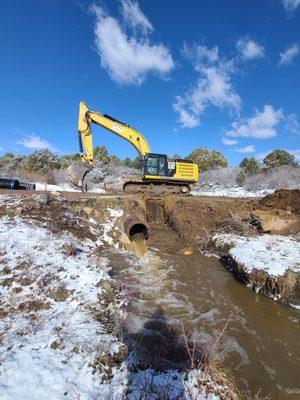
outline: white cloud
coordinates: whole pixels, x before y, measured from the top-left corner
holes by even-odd
[[[293,13],[300,4],[300,0],[281,0],[285,9],[288,13]]]
[[[20,144],[26,148],[33,150],[38,150],[47,149],[53,152],[60,152],[60,150],[54,147],[46,140],[34,134],[24,134],[24,133],[20,131],[24,136],[24,138],[15,142],[16,144]]]
[[[216,46],[210,49],[209,48],[205,46],[199,45],[189,46],[186,42],[183,44],[182,53],[184,57],[194,60],[198,63],[205,61],[212,63],[215,63],[219,58],[219,51],[218,46]]]
[[[149,31],[153,31],[153,26],[145,15],[141,10],[138,3],[135,1],[126,0],[122,0],[121,2],[122,10],[122,14],[124,19],[127,24],[132,26],[135,29],[140,29],[145,32]]]
[[[91,9],[96,17],[96,22],[94,30],[96,48],[101,60],[101,66],[108,71],[111,79],[122,85],[128,84],[139,85],[145,80],[147,73],[154,72],[164,76],[174,68],[174,63],[171,55],[167,47],[162,44],[150,44],[149,33],[152,27],[146,16],[142,12],[137,3],[128,0],[122,2],[123,15],[126,23],[124,28],[117,19],[110,16],[99,6],[92,5]],[[129,35],[126,31],[126,27],[130,18],[130,26],[136,28],[140,27],[141,31],[135,34]]]
[[[223,109],[227,108],[231,111],[239,112],[241,105],[241,101],[240,97],[233,87],[232,80],[232,75],[235,71],[233,60],[228,61],[223,59],[220,60],[217,47],[210,49],[203,46],[198,46],[194,47],[195,53],[185,45],[183,51],[185,55],[189,55],[194,54],[193,60],[194,62],[194,69],[199,73],[199,77],[190,90],[181,96],[177,96],[172,108],[179,113],[179,120],[182,127],[192,128],[200,124],[200,117],[209,106],[214,106]]]
[[[252,118],[239,120],[232,123],[232,129],[226,132],[226,135],[232,137],[250,137],[262,139],[265,139],[273,137],[277,135],[276,127],[283,117],[283,113],[281,109],[276,110],[270,105],[265,105],[262,112],[257,111],[256,109],[255,114]]]
[[[4,150],[1,146],[0,149],[0,151],[3,151]]]
[[[296,134],[300,133],[300,125],[296,115],[294,114],[289,114],[285,119],[285,129],[289,132],[295,134]]]
[[[265,56],[265,51],[264,47],[249,38],[240,38],[237,42],[236,46],[239,52],[242,59],[247,60],[251,60],[255,59],[264,58]]]
[[[184,127],[189,128],[193,128],[199,125],[200,123],[199,119],[193,114],[185,109],[184,106],[184,101],[178,96],[175,101],[173,105],[173,107],[174,111],[178,113],[178,122],[179,120],[181,126]]]
[[[280,58],[279,65],[287,65],[292,64],[293,60],[298,56],[300,52],[300,48],[298,44],[294,43],[287,47],[284,51],[280,53]]]
[[[255,152],[255,149],[253,145],[249,145],[241,148],[237,148],[235,151],[242,154],[252,153]]]
[[[225,137],[222,137],[222,143],[225,145],[234,145],[238,143],[238,141],[233,139],[229,139]]]

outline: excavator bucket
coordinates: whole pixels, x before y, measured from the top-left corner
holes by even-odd
[[[86,179],[87,175],[91,170],[92,168],[83,164],[73,164],[67,168],[67,172],[69,180],[73,183],[72,184],[79,188],[84,192],[88,191],[87,190],[87,183]]]

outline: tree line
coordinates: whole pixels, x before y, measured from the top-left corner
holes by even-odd
[[[28,155],[20,155],[16,156],[12,153],[7,153],[0,157],[0,169],[23,170],[43,175],[53,170],[64,169],[74,163],[80,162],[80,155],[77,153],[61,156],[57,156],[50,151],[48,149],[35,151]],[[295,164],[294,156],[286,150],[278,149],[266,155],[261,163],[254,157],[249,158],[245,157],[240,164],[240,169],[237,175],[237,183],[242,184],[246,177],[257,174],[263,171],[289,164]],[[189,154],[185,159],[189,159],[197,164],[200,171],[204,172],[216,168],[223,168],[229,166],[228,160],[220,150],[211,150],[204,147],[199,147]],[[106,147],[97,145],[94,149],[94,163],[100,165],[121,165],[131,168],[139,169],[141,165],[141,160],[139,156],[133,159],[126,157],[123,161],[115,156],[108,153]],[[169,158],[172,160],[183,158],[176,154]]]

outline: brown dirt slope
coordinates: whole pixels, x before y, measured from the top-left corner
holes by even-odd
[[[289,211],[300,215],[300,190],[297,189],[293,190],[279,189],[272,194],[268,195],[259,201],[260,205],[273,208]]]

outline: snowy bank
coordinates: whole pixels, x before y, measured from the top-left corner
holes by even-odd
[[[223,188],[219,187],[213,187],[208,189],[200,188],[191,192],[192,195],[197,196],[208,196],[225,197],[242,198],[263,197],[274,192],[274,190],[270,189],[250,191],[245,189],[241,187]]]
[[[125,349],[116,337],[108,332],[105,319],[101,317],[105,295],[105,288],[113,284],[108,274],[108,260],[92,252],[90,247],[82,246],[75,237],[68,233],[61,235],[54,234],[43,226],[37,226],[35,222],[18,218],[1,217],[0,222],[0,263],[1,323],[2,339],[0,347],[1,359],[0,373],[1,377],[0,396],[2,400],[40,399],[46,398],[51,400],[80,398],[85,399],[95,398],[104,399],[109,397],[113,391],[116,397],[122,397],[126,382],[126,369],[122,362]]]
[[[49,184],[37,182],[36,185],[36,190],[39,191],[43,191],[70,192],[81,192],[81,190],[80,189],[76,189],[72,187],[68,184],[64,183],[60,185]],[[93,188],[89,190],[89,192],[94,193],[105,193],[105,190],[100,188]]]
[[[215,234],[213,237],[213,242],[216,248],[224,253],[222,260],[226,265],[236,273],[238,277],[251,287],[257,292],[261,292],[268,295],[276,300],[281,300],[286,302],[295,294],[300,276],[300,242],[295,239],[296,238],[277,235],[266,235],[251,237],[246,237],[230,234]]]

